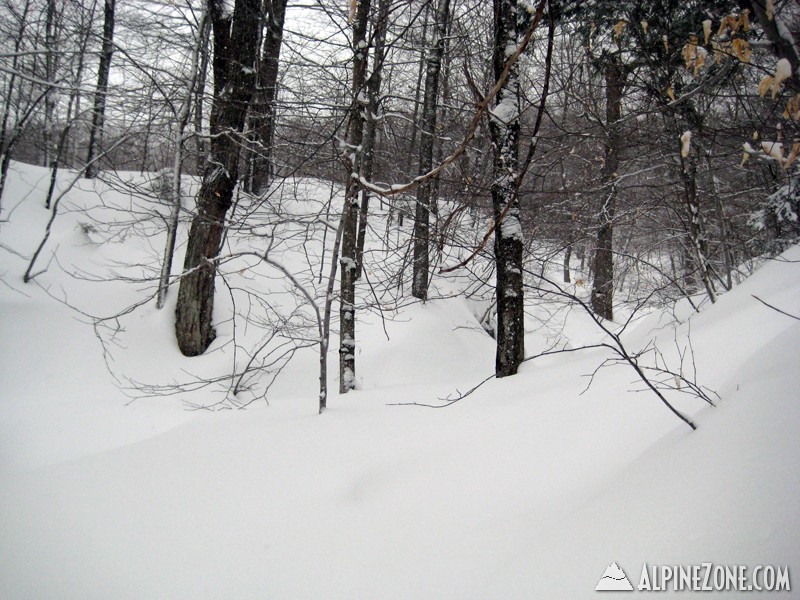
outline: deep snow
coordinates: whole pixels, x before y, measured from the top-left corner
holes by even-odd
[[[131,196],[122,187],[82,182],[67,195],[47,252],[58,251],[47,272],[25,286],[21,277],[48,217],[41,204],[46,171],[14,164],[0,224],[0,502],[0,599],[389,598],[590,598],[607,567],[616,561],[636,587],[643,564],[788,565],[795,582],[800,569],[800,408],[798,404],[800,323],[767,308],[753,297],[800,315],[800,248],[793,248],[696,315],[679,303],[674,312],[654,311],[636,320],[625,334],[626,344],[639,349],[654,340],[669,358],[691,338],[699,380],[721,396],[716,408],[691,398],[670,397],[699,424],[693,433],[639,386],[625,366],[601,370],[586,393],[587,378],[606,355],[602,349],[547,357],[525,364],[518,376],[490,382],[449,408],[429,409],[392,403],[428,403],[471,387],[493,371],[493,342],[477,324],[474,307],[460,296],[400,307],[385,324],[375,312],[359,314],[359,391],[332,397],[324,415],[316,415],[316,377],[313,350],[300,350],[263,399],[243,410],[187,411],[185,402],[205,406],[225,399],[217,387],[161,398],[132,398],[112,376],[167,383],[191,373],[225,373],[231,359],[231,322],[221,323],[213,353],[195,360],[181,357],[171,336],[172,304],[157,312],[150,302],[125,317],[106,358],[87,315],[110,315],[153,290],[146,277],[155,265],[163,240],[157,217],[128,229],[110,227],[87,233],[79,224],[118,222],[118,206],[134,204],[150,215],[147,199]],[[530,304],[528,351],[549,348],[556,327],[574,344],[591,343],[602,337],[578,309],[560,312],[558,326],[542,327],[536,319],[550,309]],[[241,283],[274,297],[278,312],[294,302],[281,279],[251,262],[241,272]],[[294,268],[316,268],[322,224],[312,240],[289,241],[273,254]],[[324,186],[303,181],[294,189],[298,198],[311,194],[321,206]],[[302,200],[286,199],[281,208],[301,220],[311,212]],[[89,281],[112,271],[145,278],[140,281]],[[230,242],[233,248],[261,244],[242,236]],[[232,310],[220,292],[217,315]],[[457,284],[436,279],[443,296]]]

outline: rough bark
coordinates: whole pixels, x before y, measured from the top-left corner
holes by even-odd
[[[347,182],[342,216],[340,299],[339,392],[344,393],[355,388],[355,303],[356,259],[359,183],[361,163],[360,149],[363,143],[366,99],[364,95],[368,52],[366,36],[371,0],[358,0],[353,27],[353,38],[352,42],[353,56],[352,100],[345,152],[345,165],[347,169]]]
[[[19,58],[19,53],[26,31],[28,14],[31,4],[26,1],[20,18],[18,34],[14,40],[12,67],[6,86],[2,120],[0,124],[0,151],[2,158],[0,169],[0,213],[2,209],[2,199],[12,150],[17,136],[10,135],[8,124],[12,109],[12,101],[15,91]],[[15,127],[20,128],[23,124],[17,123]]]
[[[108,84],[113,51],[113,38],[115,23],[115,0],[105,0],[104,7],[104,14],[103,37],[98,73],[97,86],[95,93],[91,127],[88,144],[85,176],[90,179],[96,177],[98,170],[98,162],[94,160],[103,135]]]
[[[800,92],[800,47],[780,15],[773,14],[771,19],[766,10],[767,1],[763,0],[740,0],[739,4],[744,9],[749,9],[756,18],[761,26],[767,39],[771,42],[774,55],[779,59],[784,58],[789,61],[794,76],[786,80],[785,84],[792,92]]]
[[[277,97],[279,65],[287,0],[267,0],[267,23],[258,77],[258,88],[253,106],[252,135],[254,150],[250,159],[251,179],[251,189],[253,193],[262,194],[267,190],[275,175],[274,154],[274,134],[276,121],[275,104]]]
[[[697,186],[697,151],[692,149],[685,158],[681,154],[681,170],[684,186],[684,195],[689,225],[688,233],[690,264],[692,264],[712,303],[716,301],[716,294],[711,277],[711,266],[708,257],[708,245],[706,237],[706,231],[705,220],[701,210]]]
[[[498,224],[494,238],[494,247],[496,274],[497,326],[496,376],[501,377],[515,374],[524,357],[523,241],[517,184],[519,172],[520,97],[519,88],[519,64],[514,63],[505,82],[498,91],[490,118],[494,155],[493,181],[491,188],[494,218]],[[494,0],[494,40],[493,63],[495,79],[500,81],[510,49],[515,51],[521,38],[521,19],[525,12],[517,0]]]
[[[191,225],[176,309],[176,336],[180,350],[184,355],[193,356],[204,353],[215,337],[212,325],[216,263],[224,233],[226,214],[232,203],[234,189],[237,183],[242,132],[249,103],[253,94],[258,33],[260,25],[260,0],[236,0],[232,17],[223,14],[222,0],[209,0],[209,10],[214,36],[214,77],[215,99],[211,116],[211,140],[209,146],[209,158],[205,166],[202,182],[196,200],[198,212]]]
[[[45,19],[45,72],[48,87],[45,97],[45,106],[43,140],[43,166],[52,167],[57,153],[57,145],[55,129],[55,118],[57,99],[55,84],[55,80],[59,65],[59,55],[57,51],[57,41],[58,26],[60,17],[56,0],[47,0]]]
[[[380,0],[378,6],[378,13],[373,35],[374,45],[372,71],[366,83],[368,100],[365,128],[362,163],[362,169],[365,180],[372,181],[378,125],[380,118],[380,95],[382,82],[383,66],[386,52],[385,45],[386,29],[388,22],[391,0]],[[363,268],[363,258],[367,227],[370,197],[370,191],[362,188],[359,213],[356,249],[356,280],[360,279]]]
[[[601,174],[602,203],[600,210],[594,265],[594,277],[591,298],[592,309],[599,317],[613,321],[614,268],[613,261],[613,232],[617,191],[616,184],[617,172],[619,168],[622,143],[622,136],[619,125],[621,117],[621,103],[625,78],[624,69],[617,58],[609,60],[605,66],[606,100],[606,135],[604,155],[604,163]]]
[[[170,282],[175,244],[179,218],[182,202],[181,177],[185,155],[186,129],[190,116],[195,89],[198,83],[199,75],[198,71],[201,53],[206,41],[208,22],[206,6],[203,5],[190,71],[190,85],[187,93],[176,116],[175,131],[175,145],[173,159],[173,166],[166,199],[170,202],[170,212],[167,224],[167,237],[159,282],[156,304],[157,309],[163,308]],[[166,181],[161,184],[167,186]]]
[[[440,76],[445,47],[449,10],[449,0],[439,0],[435,14],[432,43],[428,53],[423,104],[421,120],[419,166],[418,175],[423,175],[432,169],[436,135],[438,94]],[[422,300],[427,300],[429,277],[430,216],[434,185],[434,180],[428,179],[417,188],[417,193],[413,241],[413,263],[412,296]]]

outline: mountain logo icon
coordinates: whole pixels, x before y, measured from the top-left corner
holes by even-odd
[[[633,587],[622,569],[614,562],[606,568],[604,573],[595,588],[595,591],[632,591]]]

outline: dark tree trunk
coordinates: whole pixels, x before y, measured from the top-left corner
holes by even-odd
[[[505,82],[496,95],[496,103],[491,115],[490,122],[494,153],[494,177],[491,188],[494,218],[497,225],[494,242],[496,272],[497,326],[496,377],[502,377],[515,374],[524,357],[523,237],[520,215],[517,182],[519,175],[520,94],[519,64],[514,64]],[[517,0],[494,0],[494,40],[493,63],[495,79],[500,81],[507,57],[507,49],[517,47],[521,37],[521,20],[526,12]]]
[[[90,179],[96,177],[98,170],[98,164],[96,160],[96,155],[103,136],[106,102],[110,69],[113,53],[113,38],[115,22],[115,0],[105,0],[104,13],[103,39],[98,72],[97,88],[95,93],[87,155],[85,176]]]
[[[572,246],[571,244],[566,247],[564,255],[563,266],[563,279],[564,283],[571,283],[571,270],[570,265],[572,253]]]
[[[347,170],[347,181],[342,218],[340,297],[340,337],[339,358],[340,394],[355,388],[355,301],[356,259],[359,184],[359,178],[361,174],[361,158],[359,149],[362,145],[364,132],[364,111],[367,104],[364,100],[368,51],[366,36],[371,0],[358,0],[353,28],[353,65],[352,98],[345,156],[345,163]]]
[[[599,215],[600,221],[597,237],[594,265],[594,277],[591,298],[591,306],[596,315],[604,319],[613,320],[614,267],[613,262],[613,231],[617,190],[616,184],[617,172],[620,166],[620,155],[622,144],[622,136],[619,125],[621,114],[621,103],[625,79],[625,73],[619,59],[615,57],[607,62],[605,66],[606,96],[606,136],[604,162],[601,175],[602,202]]]
[[[420,135],[419,176],[428,172],[432,169],[436,135],[438,94],[440,76],[445,47],[449,10],[449,0],[439,0],[435,14],[435,20],[433,30],[433,38],[427,62]],[[413,240],[413,265],[412,296],[422,300],[427,300],[429,280],[430,214],[432,207],[432,200],[435,181],[428,179],[417,187],[417,196]]]
[[[792,68],[792,76],[784,82],[788,89],[794,92],[800,92],[800,48],[792,33],[786,25],[786,21],[782,21],[774,15],[770,17],[767,13],[766,6],[766,0],[740,0],[739,4],[744,9],[749,9],[759,22],[767,38],[772,44],[773,54],[779,59],[784,58],[789,61]]]
[[[203,109],[209,59],[208,46],[205,42],[201,48],[200,63],[198,73],[198,77],[197,86],[195,90],[194,111],[194,124],[195,146],[196,151],[195,162],[196,171],[198,175],[202,174],[207,160],[206,151],[206,144],[203,134]]]
[[[252,132],[253,152],[250,162],[252,176],[251,191],[256,194],[261,194],[266,191],[275,175],[274,154],[274,134],[276,122],[275,104],[277,96],[279,65],[287,0],[267,0],[267,24],[259,72],[259,83],[253,108]]]
[[[385,38],[391,0],[379,0],[378,13],[373,36],[374,41],[373,62],[372,72],[366,83],[367,88],[368,102],[365,127],[364,149],[362,163],[363,177],[368,181],[372,180],[373,174],[378,125],[380,118],[380,94],[382,82],[383,65],[385,58]],[[360,279],[363,268],[363,258],[366,235],[370,196],[369,189],[362,189],[358,223],[356,254],[356,280]]]
[[[55,117],[57,100],[55,82],[56,74],[59,68],[59,54],[56,47],[57,45],[58,29],[60,17],[56,0],[47,0],[45,19],[45,64],[47,84],[47,89],[45,97],[45,108],[43,138],[43,166],[52,167],[56,160],[57,146],[55,127]]]
[[[237,183],[242,132],[249,103],[253,93],[258,33],[260,25],[260,0],[236,0],[232,17],[223,16],[222,0],[210,0],[209,7],[214,36],[214,77],[215,100],[211,117],[211,138],[208,161],[205,166],[202,183],[196,199],[198,211],[191,225],[176,309],[176,336],[180,350],[184,355],[193,356],[204,353],[215,337],[212,325],[216,263],[224,233],[226,214],[232,203],[234,189]]]
[[[690,258],[689,262],[706,291],[712,303],[716,301],[716,294],[711,277],[711,267],[708,257],[708,247],[705,230],[705,221],[701,210],[697,186],[697,152],[693,147],[685,158],[681,153],[681,171],[684,182],[684,194],[689,225],[688,237],[689,241],[689,252]]]

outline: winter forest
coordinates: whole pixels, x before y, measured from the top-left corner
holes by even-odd
[[[800,575],[799,397],[800,372],[800,3],[782,0],[0,0],[0,597],[5,599],[288,598],[591,598],[605,571],[642,591],[646,565],[775,565]],[[791,588],[753,576],[755,595],[788,597]],[[734,597],[738,587],[703,594]]]

